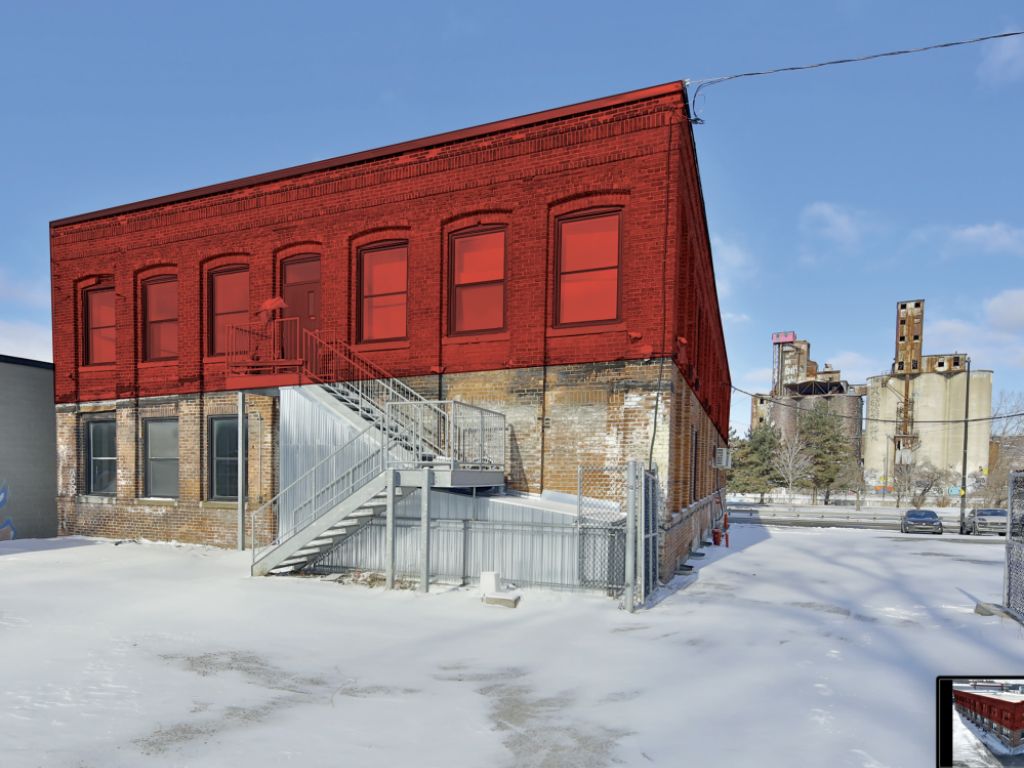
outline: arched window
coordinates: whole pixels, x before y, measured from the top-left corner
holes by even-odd
[[[85,332],[83,361],[88,365],[112,364],[116,360],[116,339],[115,292],[112,284],[104,283],[84,291],[84,320]]]
[[[359,250],[360,321],[359,326],[359,339],[363,342],[403,339],[407,337],[407,299],[408,283],[407,278],[408,244],[403,242],[377,245]]]
[[[556,324],[561,325],[614,321],[619,314],[620,210],[575,213],[558,219],[557,242],[557,309]]]
[[[177,278],[171,274],[149,279],[143,282],[142,300],[143,322],[143,360],[148,361],[168,360],[176,358],[178,354],[178,323]]]
[[[246,324],[249,320],[249,274],[247,266],[225,268],[211,273],[209,281],[209,331],[208,350],[211,355],[224,355],[228,349],[228,330],[230,326]]]
[[[506,231],[504,227],[491,227],[466,231],[453,234],[450,241],[450,334],[503,330],[505,326],[505,275]]]

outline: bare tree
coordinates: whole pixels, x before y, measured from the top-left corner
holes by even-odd
[[[939,469],[929,462],[912,461],[897,465],[894,478],[894,487],[897,497],[897,508],[901,506],[901,501],[905,498],[909,499],[911,506],[918,508],[922,507],[930,496],[936,493],[942,493],[946,486],[953,481],[954,475],[948,470]]]
[[[773,455],[772,466],[787,486],[787,501],[792,505],[792,491],[794,487],[804,481],[810,476],[812,461],[808,448],[798,429],[788,436],[779,441]]]
[[[1003,506],[1007,499],[1007,491],[1010,472],[1017,469],[1024,469],[1024,416],[1018,414],[1024,413],[1024,393],[1001,391],[992,407],[993,418],[991,439],[994,447],[994,459],[989,468],[988,475],[981,484],[977,481],[982,478],[973,477],[977,490],[974,495],[986,506]]]

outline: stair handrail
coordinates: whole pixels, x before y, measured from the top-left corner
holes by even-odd
[[[432,409],[436,418],[443,419],[443,412],[420,394],[393,375],[356,352],[348,343],[332,332],[304,329],[303,348],[304,373],[309,379],[335,391],[347,388],[353,391],[377,412],[382,422],[386,420],[386,404],[395,401],[423,404]],[[393,423],[407,432],[416,430],[420,424],[403,420],[404,414],[396,414]],[[420,436],[421,443],[439,453],[443,436],[437,435],[431,439]],[[325,352],[339,359],[325,358]],[[344,376],[349,372],[355,375],[351,379]]]
[[[371,471],[364,473],[361,478],[352,478],[348,491],[343,494],[335,494],[330,497],[330,503],[322,504],[319,509],[314,506],[313,513],[298,520],[286,532],[279,529],[276,536],[269,544],[258,547],[256,543],[257,521],[259,515],[280,502],[283,497],[311,478],[327,463],[338,458],[343,452],[348,451],[360,441],[373,438],[369,434],[374,427],[370,424],[340,447],[325,457],[278,492],[275,496],[252,511],[250,515],[250,527],[252,546],[252,564],[256,563],[298,532],[314,522],[344,499],[356,492],[385,469],[385,458],[386,442],[381,442],[355,463],[347,468],[326,487],[334,486],[347,475],[351,476],[360,465],[369,461]],[[315,498],[328,492],[325,487],[316,487],[302,504],[315,503]],[[276,515],[276,524],[280,527],[280,515]]]

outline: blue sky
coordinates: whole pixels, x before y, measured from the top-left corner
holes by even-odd
[[[190,3],[7,3],[0,10],[0,353],[50,359],[47,224],[51,219],[650,85],[921,45],[1024,28],[1024,7],[1012,0],[980,3],[837,0],[833,2],[730,2],[617,3]],[[901,298],[926,298],[925,352],[968,351],[976,366],[994,369],[994,390],[1024,391],[1024,38],[816,71],[736,81],[706,89],[697,107],[707,123],[695,128],[733,379],[745,390],[767,387],[773,330],[793,330],[811,341],[813,358],[842,368],[853,381],[884,370],[893,356],[894,303]],[[733,424],[744,430],[749,407],[745,397],[733,398]]]

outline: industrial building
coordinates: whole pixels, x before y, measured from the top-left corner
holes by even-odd
[[[774,425],[784,439],[796,432],[800,411],[812,408],[818,403],[824,403],[829,410],[840,417],[844,432],[849,439],[854,455],[859,457],[861,448],[861,431],[863,407],[863,387],[852,385],[842,378],[841,371],[826,363],[821,368],[810,356],[810,343],[805,340],[798,340],[794,331],[772,333],[773,362],[771,391],[766,394],[756,394],[751,397],[751,429],[765,423]]]
[[[0,540],[53,537],[57,534],[56,509],[56,469],[57,455],[53,407],[54,367],[51,363],[0,354],[0,476]]]
[[[900,466],[930,466],[949,473],[958,489],[963,463],[965,433],[963,419],[970,418],[966,437],[968,490],[988,474],[991,424],[984,420],[991,415],[992,395],[992,371],[971,369],[969,355],[963,352],[923,355],[925,301],[920,299],[897,302],[895,332],[896,342],[894,359],[889,372],[867,380],[867,420],[863,442],[863,458],[866,483],[878,490],[891,490]]]
[[[1007,747],[1014,748],[1024,744],[1024,694],[999,691],[980,691],[954,688],[954,705],[957,711],[982,730],[995,736]]]
[[[663,506],[657,535],[666,576],[710,528],[709,504],[724,483],[713,459],[728,437],[730,381],[685,86],[672,83],[54,221],[50,226],[54,317],[60,533],[233,545],[297,539],[307,509],[330,502],[335,527],[303,528],[304,548],[275,561],[295,572],[331,554],[341,534],[357,535],[402,493],[515,491],[537,500],[580,491],[581,465],[604,467],[639,458],[656,469]]]

